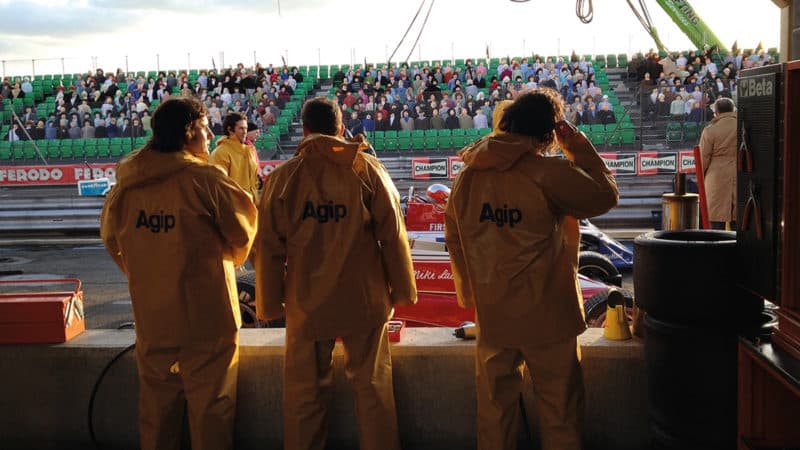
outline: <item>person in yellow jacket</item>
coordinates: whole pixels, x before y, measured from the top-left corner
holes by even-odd
[[[461,153],[465,166],[457,177],[445,211],[445,238],[452,264],[458,303],[465,308],[475,307],[478,330],[477,352],[478,450],[516,449],[518,430],[518,401],[522,380],[521,364],[526,364],[532,376],[539,415],[543,450],[569,450],[581,448],[580,423],[583,405],[583,385],[577,336],[585,330],[577,270],[580,237],[577,219],[600,215],[618,204],[618,192],[614,178],[587,139],[563,120],[563,106],[557,92],[544,88],[524,93],[505,107],[499,125],[501,132],[482,140]],[[546,156],[559,142],[568,159]],[[557,123],[560,129],[558,140],[555,132]]]
[[[153,135],[145,146],[124,158],[117,166],[117,183],[108,196],[101,213],[101,236],[110,255],[127,276],[135,320],[136,354],[140,385],[139,416],[140,447],[144,450],[166,450],[179,448],[185,400],[187,406],[192,449],[197,450],[231,449],[236,398],[238,363],[238,332],[241,322],[234,268],[245,261],[254,239],[257,225],[257,210],[248,195],[218,169],[208,164],[208,142],[212,136],[203,103],[191,98],[175,98],[162,103],[156,110],[152,118]]]
[[[316,98],[305,103],[302,114],[304,137],[294,157],[271,172],[265,180],[255,247],[256,309],[259,320],[270,320],[286,316],[286,339],[284,381],[284,449],[289,450],[324,450],[327,439],[328,411],[333,378],[332,355],[336,338],[340,337],[344,346],[346,371],[354,391],[360,450],[399,450],[399,441],[392,380],[391,359],[387,335],[387,321],[396,305],[416,304],[417,295],[409,245],[399,202],[399,195],[387,172],[378,159],[363,152],[369,146],[363,139],[349,140],[341,137],[344,130],[339,106],[330,99]]]
[[[238,112],[231,112],[223,119],[223,125],[226,135],[218,140],[215,148],[209,158],[210,162],[221,169],[243,189],[250,194],[254,202],[258,202],[259,169],[257,160],[252,147],[248,146],[246,138],[248,127],[247,121],[244,115]]]

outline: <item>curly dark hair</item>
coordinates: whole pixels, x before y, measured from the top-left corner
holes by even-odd
[[[153,133],[145,147],[164,153],[176,152],[182,150],[189,140],[193,124],[207,115],[207,110],[204,104],[195,98],[188,97],[170,98],[159,105],[154,112],[152,118],[152,127]]]
[[[336,102],[330,99],[322,97],[319,97],[306,101],[303,107],[301,115],[303,126],[307,129],[309,133],[318,133],[328,135],[339,135],[342,123],[342,116],[340,107]]]
[[[523,93],[504,109],[499,125],[499,129],[505,132],[509,132],[533,137],[549,147],[555,140],[554,130],[557,122],[564,118],[564,110],[562,100],[557,91],[549,88],[537,88]]]

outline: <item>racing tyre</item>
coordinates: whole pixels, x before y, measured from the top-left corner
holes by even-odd
[[[255,311],[255,272],[251,271],[237,277],[237,289],[240,307],[242,323],[242,328],[276,328],[285,327],[285,319],[281,319],[268,321],[258,321]]]
[[[597,293],[584,302],[585,320],[588,327],[595,328],[600,328],[604,327],[607,310],[609,290]],[[624,296],[625,302],[625,313],[628,320],[631,324],[633,321],[633,299],[631,295],[624,290],[620,290]]]
[[[622,278],[619,272],[610,259],[600,253],[589,251],[581,251],[579,255],[578,272],[586,277],[621,287]]]
[[[736,287],[736,232],[709,230],[683,230],[679,231],[659,231],[643,234],[635,239],[634,284],[637,304],[649,315],[659,320],[677,324],[714,326],[723,328],[736,327],[757,320],[763,307],[762,301],[743,295]]]

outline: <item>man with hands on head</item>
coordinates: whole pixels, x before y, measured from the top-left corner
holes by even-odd
[[[478,450],[516,449],[519,422],[518,401],[522,383],[521,364],[526,364],[531,373],[538,407],[543,450],[575,450],[582,449],[580,427],[584,398],[578,337],[585,329],[577,271],[578,253],[580,241],[578,219],[602,214],[617,205],[618,192],[615,180],[589,141],[563,118],[562,102],[557,92],[547,87],[526,92],[504,106],[496,123],[497,132],[461,152],[465,166],[456,179],[445,212],[445,235],[453,270],[458,302],[465,308],[475,307],[478,330],[477,346]],[[559,144],[565,152],[567,160],[546,156]]]

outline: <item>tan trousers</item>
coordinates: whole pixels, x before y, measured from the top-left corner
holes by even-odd
[[[328,433],[328,410],[331,399],[334,373],[332,359],[335,340],[310,341],[294,334],[287,328],[284,383],[284,450],[325,450]],[[345,353],[345,373],[353,388],[360,450],[400,450],[393,387],[391,358],[386,323],[365,334],[341,337]]]
[[[214,341],[199,343],[183,347],[165,347],[137,340],[136,353],[140,384],[139,417],[140,446],[142,450],[178,450],[180,446],[181,431],[185,400],[193,450],[230,450],[233,446],[233,428],[235,415],[238,365],[238,333]]]
[[[478,338],[477,346],[477,396],[478,400],[477,421],[478,450],[516,450],[519,433],[519,399],[523,381],[522,364],[526,364],[532,377],[535,403],[537,407],[540,423],[542,450],[578,450],[582,448],[580,427],[584,408],[584,388],[580,360],[580,349],[576,338],[553,344],[512,348],[493,345]]]

